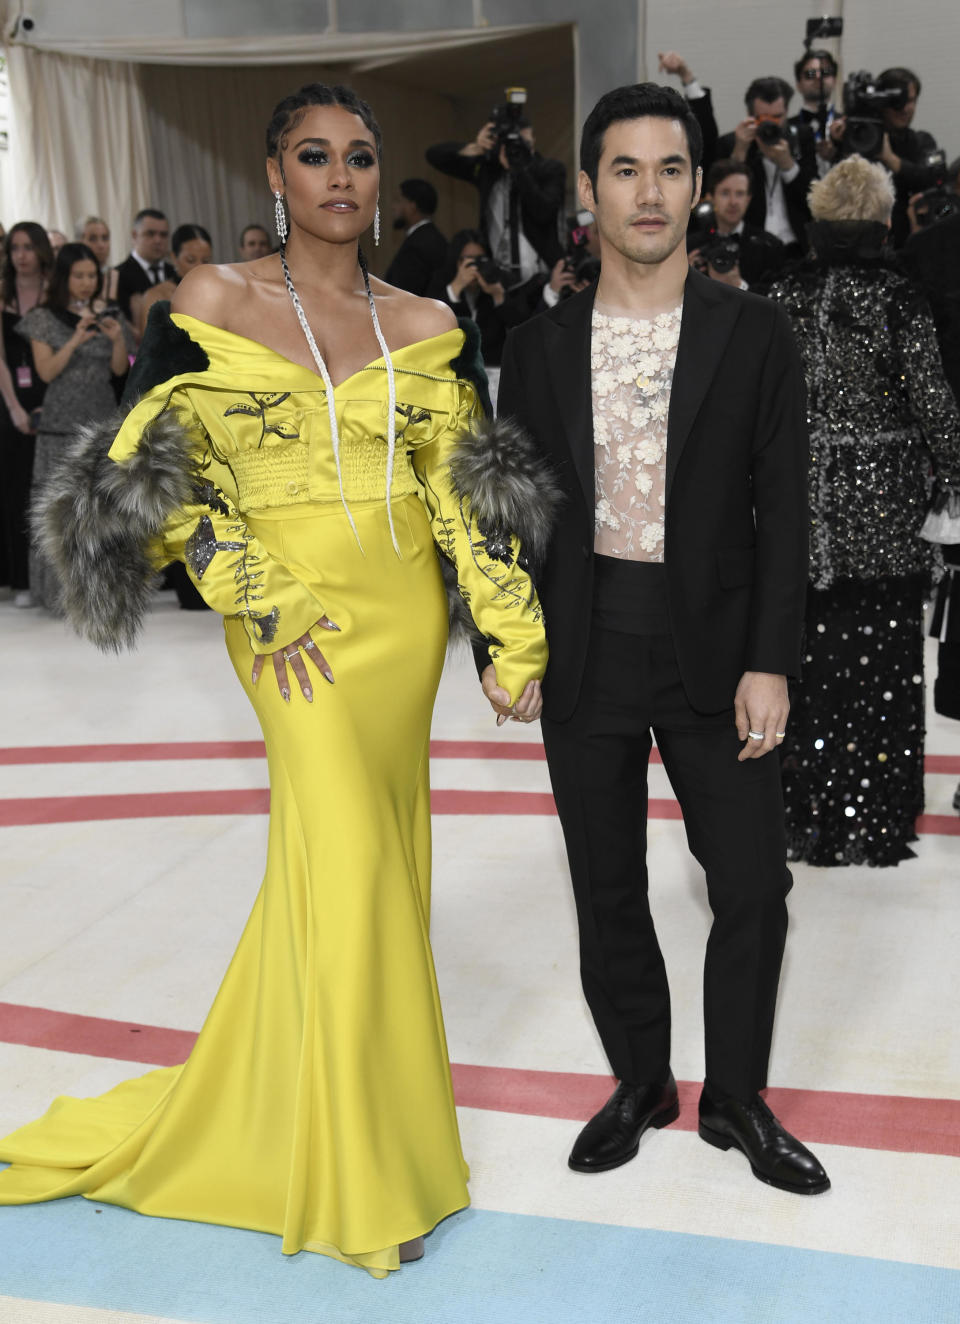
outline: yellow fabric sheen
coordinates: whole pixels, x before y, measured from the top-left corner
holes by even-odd
[[[307,1248],[358,1265],[379,1278],[400,1266],[398,1248],[469,1202],[429,937],[430,883],[429,732],[447,634],[446,598],[431,532],[445,535],[485,627],[502,639],[513,686],[543,672],[545,646],[535,598],[501,594],[470,549],[470,516],[452,499],[446,467],[458,428],[474,409],[472,394],[445,366],[459,345],[452,333],[397,352],[398,368],[424,367],[432,376],[398,390],[401,403],[432,402],[413,460],[426,496],[399,493],[392,504],[400,557],[391,543],[383,496],[352,506],[362,552],[331,483],[319,411],[303,406],[312,500],[258,511],[240,509],[227,455],[260,435],[264,416],[222,414],[242,396],[236,385],[299,397],[319,393],[314,375],[240,338],[193,323],[189,332],[208,349],[215,378],[164,384],[132,410],[114,449],[115,459],[130,454],[145,419],[174,406],[197,427],[198,455],[230,504],[229,515],[217,515],[217,536],[244,542],[244,553],[217,551],[197,585],[217,605],[235,600],[244,575],[261,574],[264,603],[277,602],[288,628],[272,647],[297,636],[327,611],[341,632],[313,631],[336,677],[332,687],[309,665],[315,699],[283,701],[269,666],[252,686],[249,622],[240,610],[225,613],[226,647],[263,729],[272,793],[265,878],[231,964],[187,1064],[146,1073],[94,1099],[57,1098],[46,1115],[0,1141],[0,1205],[79,1195],[146,1213],[277,1233],[287,1254]],[[374,434],[383,414],[374,393],[352,422],[345,405],[363,399],[367,370],[343,384],[345,432],[356,446],[362,415]],[[173,521],[164,540],[182,549],[206,504]],[[262,444],[291,442],[275,431]],[[202,859],[192,866],[203,887]]]

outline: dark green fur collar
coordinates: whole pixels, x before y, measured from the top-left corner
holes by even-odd
[[[139,398],[155,387],[178,375],[206,371],[209,366],[209,359],[205,351],[181,328],[172,321],[170,314],[170,302],[162,299],[151,307],[146,329],[136,360],[129,373],[121,404],[124,408],[132,406]]]

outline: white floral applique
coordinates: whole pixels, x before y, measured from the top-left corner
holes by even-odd
[[[680,330],[682,306],[648,322],[608,316],[595,309],[593,315],[591,349],[596,485],[595,548],[602,554],[655,562],[663,561],[666,449],[670,394]]]

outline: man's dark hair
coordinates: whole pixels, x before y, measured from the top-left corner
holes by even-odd
[[[209,233],[203,226],[193,223],[186,223],[176,228],[171,237],[170,244],[172,252],[177,256],[185,243],[197,239],[202,240],[212,247],[212,241]]]
[[[739,174],[746,178],[749,190],[752,194],[752,174],[749,165],[729,159],[723,159],[715,162],[710,168],[707,174],[704,186],[704,194],[711,194],[719,184],[731,176]]]
[[[701,163],[703,142],[701,129],[685,98],[674,89],[649,82],[615,88],[601,97],[589,114],[583,128],[580,145],[580,168],[588,175],[596,195],[599,163],[606,131],[614,123],[650,117],[679,121],[685,131],[693,177]]]
[[[309,109],[315,106],[337,106],[357,115],[362,121],[373,137],[378,161],[382,159],[382,133],[369,105],[347,86],[312,83],[303,86],[296,92],[282,99],[275,108],[266,131],[266,148],[268,157],[279,160],[281,153],[285,148],[287,135],[297,126]]]
[[[239,245],[242,246],[248,233],[255,230],[259,231],[265,235],[269,241],[270,237],[269,232],[266,227],[258,223],[249,223],[242,229],[239,239]]]
[[[98,284],[91,301],[99,298],[103,287],[103,274],[92,250],[85,244],[78,242],[69,242],[61,248],[55,260],[52,273],[50,277],[44,305],[53,310],[64,312],[69,310],[69,278],[73,266],[82,261],[92,262],[97,273]]]
[[[400,194],[415,205],[420,213],[424,216],[431,216],[435,213],[438,203],[438,195],[432,184],[425,180],[417,178],[411,178],[402,181],[399,187]]]
[[[915,85],[917,96],[921,93],[922,87],[919,77],[911,70],[905,67],[891,67],[881,72],[877,78],[877,87],[882,90],[888,90],[893,88],[906,87],[911,84]]]
[[[813,60],[818,60],[822,66],[826,74],[836,77],[838,70],[838,66],[832,53],[824,49],[814,49],[805,53],[802,58],[794,62],[794,80],[799,81],[802,73],[808,64]]]
[[[769,76],[756,79],[750,84],[745,94],[745,102],[748,114],[753,115],[755,100],[760,99],[768,103],[772,103],[782,97],[787,108],[794,94],[794,89],[782,78],[775,76]]]
[[[160,210],[153,208],[143,208],[135,215],[132,226],[137,227],[144,220],[149,218],[158,220],[167,221],[166,215]]]

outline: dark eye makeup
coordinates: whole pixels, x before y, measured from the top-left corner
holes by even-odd
[[[328,164],[328,155],[323,149],[316,147],[307,147],[298,154],[298,160],[305,165],[320,166]],[[366,151],[354,151],[347,159],[347,164],[353,167],[364,169],[371,167],[374,163],[374,158],[372,154]]]

